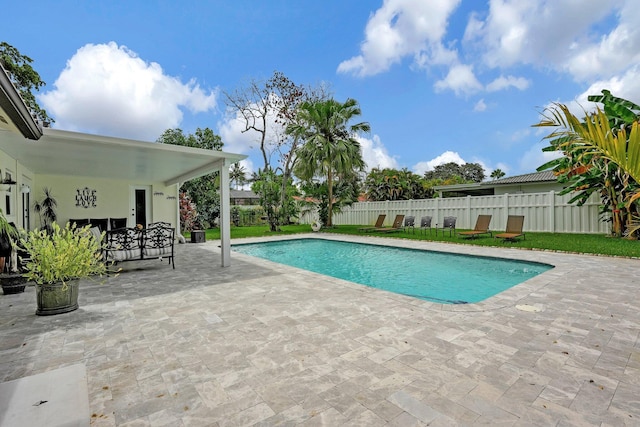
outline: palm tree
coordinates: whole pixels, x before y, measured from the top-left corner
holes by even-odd
[[[499,169],[495,169],[490,175],[490,177],[494,179],[494,180],[502,178],[504,175],[505,177],[505,172],[498,168]]]
[[[362,114],[357,101],[348,98],[343,104],[333,99],[328,100],[310,101],[302,103],[298,114],[299,122],[287,127],[287,133],[302,137],[304,143],[297,152],[298,160],[295,170],[296,175],[303,180],[310,181],[315,177],[321,175],[326,178],[328,193],[328,211],[327,226],[332,226],[333,191],[334,179],[352,174],[354,170],[361,171],[365,165],[362,156],[360,144],[354,137],[357,132],[370,132],[370,126],[366,121],[351,125],[348,123],[355,117]]]
[[[244,185],[247,181],[246,176],[246,169],[238,162],[233,164],[230,170],[230,182],[235,182],[235,189],[237,190],[239,187]]]
[[[43,190],[44,197],[42,201],[36,201],[34,204],[34,211],[39,214],[42,226],[48,232],[52,232],[52,225],[57,219],[57,215],[56,211],[57,205],[57,201],[54,197],[50,188],[45,187]]]

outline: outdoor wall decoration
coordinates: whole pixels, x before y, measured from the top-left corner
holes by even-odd
[[[164,193],[159,191],[155,192],[152,194],[155,196],[160,196],[164,195]]]
[[[174,196],[167,196],[167,200],[176,200],[176,197]]]
[[[97,207],[97,190],[86,187],[81,189],[77,189],[76,200],[76,207],[91,208]]]

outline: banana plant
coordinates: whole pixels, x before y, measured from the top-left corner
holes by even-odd
[[[555,160],[555,171],[572,182],[572,190],[577,190],[584,186],[592,192],[599,189],[604,200],[611,205],[614,234],[621,235],[624,227],[623,220],[626,215],[627,224],[632,221],[633,206],[640,196],[638,184],[640,180],[640,131],[638,127],[638,116],[635,114],[635,121],[629,122],[631,117],[627,112],[634,113],[628,106],[638,107],[629,101],[626,111],[621,109],[612,110],[611,105],[617,99],[604,92],[607,102],[609,114],[599,108],[594,112],[586,115],[584,121],[579,120],[564,104],[555,104],[547,110],[542,121],[534,126],[539,127],[551,126],[558,128],[545,138],[550,140],[552,147],[565,153],[565,157]],[[538,169],[547,168],[554,162],[550,162]],[[588,181],[599,180],[599,186]]]

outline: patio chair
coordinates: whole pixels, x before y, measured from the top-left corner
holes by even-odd
[[[448,229],[450,233],[450,237],[455,230],[456,222],[457,217],[451,216],[447,216],[449,217],[444,217],[443,222],[441,227],[438,227],[438,224],[436,224],[436,235],[439,228],[442,229],[443,234],[444,236],[444,231]]]
[[[405,216],[406,215],[399,214],[401,215],[396,215],[396,216],[391,227],[386,227],[378,228],[372,231],[379,232],[396,232],[402,230],[403,221]]]
[[[126,217],[124,218],[110,218],[109,220],[110,230],[118,229],[119,228],[123,228],[127,226],[127,219]]]
[[[459,232],[458,235],[464,237],[475,238],[479,235],[483,234],[487,234],[492,235],[492,233],[489,229],[489,225],[492,217],[492,215],[478,215],[478,217],[474,229],[470,231]]]
[[[377,219],[374,226],[359,228],[358,231],[371,231],[375,229],[380,228],[383,226],[385,218],[386,218],[386,214],[380,214]]]
[[[403,229],[406,233],[407,232],[411,229],[415,235],[415,216],[406,216],[404,220],[404,224]]]
[[[523,228],[524,216],[510,215],[508,217],[505,233],[496,234],[494,238],[499,238],[505,241],[515,242],[517,237],[521,237],[525,240],[525,233],[523,232]]]
[[[430,234],[431,234],[432,224],[432,217],[430,216],[422,216],[420,222],[420,228],[421,234],[427,230],[428,229]]]

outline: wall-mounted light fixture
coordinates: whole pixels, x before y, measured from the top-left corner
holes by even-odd
[[[21,189],[21,193],[28,194],[26,193],[30,193],[30,187],[28,185],[24,184],[22,184]]]

